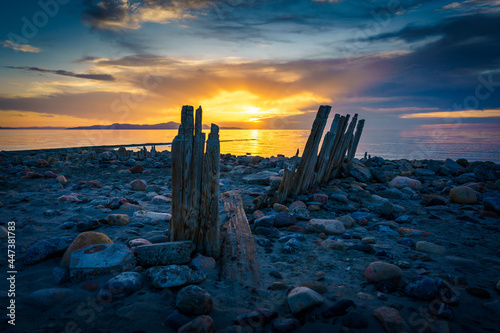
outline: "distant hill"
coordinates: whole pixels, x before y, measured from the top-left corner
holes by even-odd
[[[67,129],[64,127],[49,127],[51,126],[39,127],[1,127],[0,125],[0,130],[60,130]]]
[[[143,130],[148,129],[152,130],[157,129],[178,129],[180,124],[175,122],[170,122],[166,123],[163,123],[151,125],[126,124],[115,123],[110,125],[100,125],[86,126],[66,128],[69,130]]]

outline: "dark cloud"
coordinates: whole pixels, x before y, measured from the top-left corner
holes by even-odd
[[[80,74],[64,70],[52,70],[43,68],[23,66],[16,66],[18,67],[10,66],[4,66],[7,68],[24,70],[37,72],[48,73],[65,76],[67,76],[85,79],[104,81],[115,81],[115,79],[112,75],[106,74]]]

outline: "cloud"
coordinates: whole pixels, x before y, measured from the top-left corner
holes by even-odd
[[[13,50],[32,53],[37,53],[41,51],[41,49],[36,47],[25,44],[16,44],[9,40],[6,40],[1,42],[4,47],[13,49]]]
[[[79,74],[72,72],[64,70],[53,70],[35,67],[19,66],[15,67],[13,66],[4,66],[7,68],[24,70],[31,71],[39,72],[56,74],[58,75],[67,76],[85,79],[104,81],[115,81],[115,79],[112,75],[106,74]]]
[[[483,118],[500,117],[500,108],[495,110],[483,110],[461,111],[446,111],[438,112],[418,113],[414,113],[402,115],[399,117],[404,119],[421,118]]]

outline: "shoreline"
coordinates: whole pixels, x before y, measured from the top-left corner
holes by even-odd
[[[486,162],[414,160],[387,160],[377,157],[355,161],[348,177],[339,177],[287,201],[282,205],[270,205],[261,199],[276,190],[282,168],[295,162],[294,158],[221,155],[221,192],[234,191],[241,195],[256,247],[260,286],[235,286],[219,278],[218,263],[204,256],[188,258],[191,262],[180,265],[190,270],[191,282],[164,288],[158,287],[151,267],[136,265],[128,268],[123,264],[118,272],[72,278],[61,262],[63,254],[75,237],[87,231],[104,235],[121,250],[149,244],[168,244],[171,193],[170,180],[170,151],[145,154],[113,151],[63,148],[54,150],[5,152],[0,153],[0,211],[3,216],[0,236],[4,238],[9,221],[15,222],[16,260],[16,328],[2,323],[4,331],[67,331],[67,325],[86,331],[159,331],[174,332],[199,316],[179,306],[181,290],[187,285],[196,285],[209,292],[212,306],[208,314],[217,332],[246,332],[248,322],[259,330],[285,332],[336,331],[361,328],[371,332],[383,332],[383,323],[391,318],[385,311],[392,311],[402,318],[399,329],[438,331],[486,330],[494,328],[500,312],[500,250],[497,245],[500,232],[500,165]],[[134,273],[126,277],[140,281],[128,294],[108,301],[101,299],[111,279],[123,270]],[[311,307],[295,313],[290,291],[298,286],[316,301]],[[425,278],[438,288],[430,299],[419,287]],[[444,303],[439,294],[445,285],[460,302]],[[0,267],[7,269],[7,256],[1,255]],[[2,242],[1,253],[7,253],[7,242]],[[435,303],[444,304],[439,311],[432,308]],[[36,247],[43,256],[33,256]],[[77,271],[71,265],[69,273]]]

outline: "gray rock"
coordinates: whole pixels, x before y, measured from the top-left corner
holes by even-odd
[[[66,236],[62,236],[60,237],[56,237],[45,240],[40,241],[31,246],[26,252],[24,259],[24,263],[27,265],[32,265],[36,264],[60,254],[64,251],[70,246],[74,239],[74,237]]]
[[[302,244],[299,240],[295,238],[292,238],[286,242],[283,248],[283,253],[291,254],[295,253],[299,251],[302,245]]]
[[[111,279],[106,282],[99,292],[99,298],[106,303],[118,300],[126,297],[132,294],[137,291],[141,288],[143,283],[143,279],[142,275],[136,272],[124,272]]]
[[[320,233],[324,233],[328,235],[339,235],[344,234],[346,230],[344,224],[338,220],[318,219],[313,219],[308,222],[307,226],[307,230],[314,232]]]
[[[484,198],[484,204],[486,209],[492,211],[496,211],[494,212],[500,213],[500,197],[496,196],[498,197],[488,197]]]
[[[59,304],[67,304],[71,301],[73,294],[73,290],[65,288],[49,288],[32,292],[27,298],[27,302],[39,308],[45,309],[53,307]]]
[[[205,290],[197,286],[192,285],[182,288],[177,295],[176,302],[176,306],[179,311],[186,314],[193,315],[200,315],[209,314],[212,310],[213,306],[213,302],[210,294]]]
[[[251,174],[244,177],[242,179],[245,183],[250,184],[262,185],[266,185],[266,186],[270,184],[270,177],[275,176],[276,176],[276,172],[266,171],[262,171],[262,172]]]
[[[189,284],[197,284],[201,282],[207,278],[206,274],[201,271],[196,271],[192,269],[185,265],[171,265],[167,266],[159,266],[150,268],[146,271],[148,278],[153,286],[157,288],[166,288],[183,286]]]
[[[192,241],[179,241],[177,242],[170,242],[139,246],[135,247],[134,252],[138,265],[146,267],[153,266],[161,266],[179,264],[188,264],[191,260],[191,255],[194,249]]]
[[[351,175],[352,176],[356,179],[362,182],[368,182],[372,180],[372,175],[369,169],[363,164],[359,162],[355,161],[354,160],[351,164],[349,171]]]
[[[324,298],[318,293],[309,288],[305,287],[296,287],[288,294],[287,299],[288,304],[291,310],[294,314],[298,314],[320,305],[324,302]]]
[[[69,265],[71,282],[78,282],[89,278],[96,275],[100,275],[115,272],[122,272],[125,270],[132,270],[135,266],[135,259],[128,247],[122,244],[100,244],[96,245],[92,245],[86,248],[74,251],[71,254],[70,267]]]

